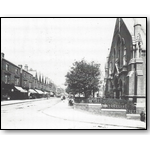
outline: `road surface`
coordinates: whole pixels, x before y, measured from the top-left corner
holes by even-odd
[[[68,107],[68,102],[67,100],[63,101],[60,100],[60,98],[49,98],[51,99],[31,100],[14,101],[14,103],[9,103],[9,101],[5,103],[5,104],[1,102],[1,129],[136,129],[136,127],[132,126],[128,126],[112,124],[107,123],[107,120],[111,119],[106,117],[101,118],[97,115],[92,114],[87,112],[73,109],[73,107],[69,106]],[[101,121],[105,121],[106,120],[106,125],[105,122],[101,122]]]

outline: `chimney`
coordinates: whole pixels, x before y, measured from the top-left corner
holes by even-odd
[[[21,68],[22,68],[22,65],[17,65]]]
[[[1,53],[1,58],[4,58],[4,53]]]
[[[27,63],[24,67],[25,70],[28,71],[28,66]]]
[[[22,73],[22,65],[18,65],[20,69],[20,73]]]

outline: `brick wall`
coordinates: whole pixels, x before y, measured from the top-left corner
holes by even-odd
[[[102,109],[102,105],[100,104],[96,104],[82,103],[75,103],[74,106],[75,109],[78,109],[90,112],[96,114],[104,115],[109,116],[117,117],[121,117],[125,118],[126,116],[126,109]]]
[[[1,78],[1,79],[5,84],[5,75],[9,75],[9,84],[14,84],[15,86],[15,78],[20,78],[20,68],[19,67],[4,59],[3,58],[2,63]],[[8,66],[8,70],[6,70],[6,63]],[[18,70],[16,73],[16,69],[18,69]]]
[[[101,104],[96,104],[82,103],[75,103],[74,106],[74,108],[87,111],[98,114],[100,114],[102,106]]]

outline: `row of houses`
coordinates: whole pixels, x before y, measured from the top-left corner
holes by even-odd
[[[110,50],[109,54],[107,58],[107,62],[105,68],[105,95],[106,97],[114,99],[115,98],[120,99],[124,99],[134,104],[135,108],[135,112],[138,113],[142,111],[145,111],[146,105],[146,18],[117,18],[114,33]]]
[[[52,83],[50,79],[37,72],[37,71],[32,69],[28,69],[28,67],[26,64],[24,67],[21,65],[16,65],[4,58],[4,53],[1,53],[1,99],[20,99],[33,98],[46,96],[50,95],[53,96],[56,90],[56,87],[54,83]]]

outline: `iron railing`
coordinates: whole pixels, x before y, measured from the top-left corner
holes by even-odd
[[[129,114],[135,114],[136,112],[136,107],[133,102],[127,102],[127,100],[121,99],[109,99],[111,98],[107,99],[109,98],[106,99],[98,97],[94,98],[90,98],[86,99],[82,97],[83,98],[77,98],[76,101],[77,102],[81,103],[79,102],[83,101],[87,103],[95,103],[100,104],[102,105],[102,109],[126,109],[126,113]]]

